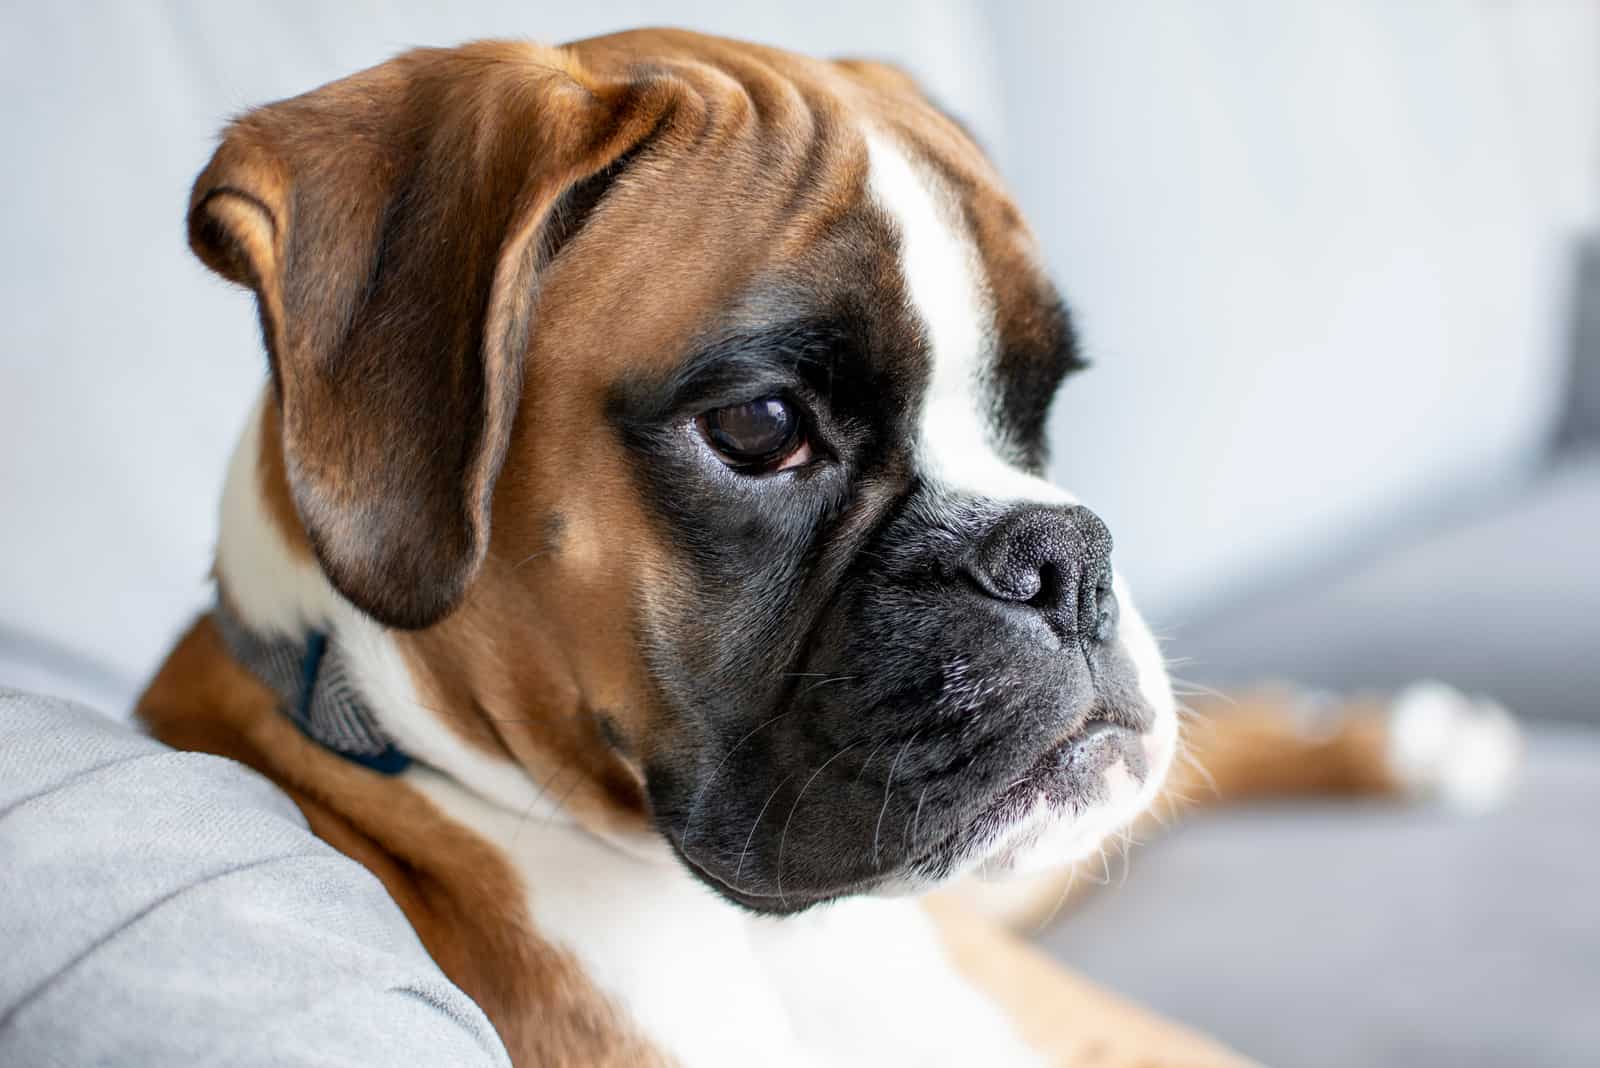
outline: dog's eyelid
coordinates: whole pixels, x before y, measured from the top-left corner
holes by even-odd
[[[705,345],[681,365],[677,385],[689,389],[700,383],[732,381],[802,383],[811,378],[830,376],[841,354],[855,348],[845,328],[827,319],[806,318],[752,330],[729,333]]]
[[[762,375],[751,378],[733,378],[726,381],[706,382],[702,390],[691,391],[677,408],[680,413],[699,414],[711,410],[775,398],[803,411],[809,411],[812,406],[811,393],[798,378],[781,375]]]
[[[831,403],[836,370],[841,358],[858,349],[843,328],[826,319],[808,318],[786,322],[758,330],[726,334],[702,346],[667,376],[619,383],[612,391],[609,403],[610,416],[629,440],[641,443],[656,439],[664,429],[689,425],[708,411],[777,395],[797,407],[820,457],[837,457],[840,451],[833,439],[840,428]]]

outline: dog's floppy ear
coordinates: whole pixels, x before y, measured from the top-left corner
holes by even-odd
[[[452,50],[420,50],[307,94],[253,111],[233,123],[193,189],[188,220],[191,247],[211,269],[254,290],[281,414],[282,443],[290,493],[319,561],[335,586],[353,603],[387,625],[421,628],[456,607],[488,548],[490,499],[516,416],[541,268],[629,151],[643,146],[663,116],[669,88],[661,83],[599,85],[562,53],[525,44],[480,44]]]

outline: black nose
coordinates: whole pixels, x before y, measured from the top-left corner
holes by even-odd
[[[965,569],[980,590],[998,600],[1021,603],[1037,609],[1062,638],[1106,642],[1115,637],[1118,614],[1110,563],[1112,540],[1105,523],[1083,506],[1057,507],[1031,505],[1009,513],[988,532],[968,559]]]

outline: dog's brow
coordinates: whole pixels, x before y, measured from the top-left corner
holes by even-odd
[[[713,399],[734,400],[754,390],[781,389],[797,382],[826,383],[842,353],[856,349],[853,335],[840,321],[822,317],[806,317],[743,331],[725,333],[696,347],[671,373],[654,379],[630,382],[618,390],[613,397],[613,413],[629,423],[659,422],[686,408]]]

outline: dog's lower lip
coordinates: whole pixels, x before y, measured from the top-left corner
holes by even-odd
[[[1039,785],[1053,773],[1067,770],[1076,752],[1080,752],[1090,743],[1101,736],[1117,732],[1125,732],[1129,729],[1107,720],[1092,719],[1077,730],[1050,746],[1030,768],[1029,775],[1012,789],[1033,783]]]
[[[940,854],[980,823],[1001,815],[1009,809],[1018,812],[1025,811],[1038,797],[1050,795],[1053,778],[1068,771],[1073,754],[1091,741],[1108,733],[1128,731],[1127,727],[1102,719],[1091,719],[1080,727],[1050,745],[1030,767],[1026,774],[1002,790],[980,808],[976,814],[942,837],[930,848],[921,852],[912,863]]]

